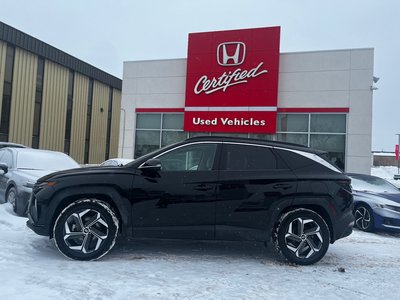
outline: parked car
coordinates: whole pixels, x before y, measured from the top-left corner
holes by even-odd
[[[127,164],[133,161],[133,159],[118,158],[115,158],[107,160],[100,164],[100,166],[122,166]]]
[[[17,214],[22,216],[26,215],[28,202],[29,198],[31,194],[33,185],[38,178],[53,172],[73,168],[78,168],[79,164],[66,154],[59,152],[42,150],[27,148],[2,148],[0,151],[0,203],[9,202],[12,204],[14,210]]]
[[[0,149],[3,148],[7,147],[18,148],[28,148],[27,146],[20,144],[8,142],[0,142]]]
[[[67,257],[80,260],[93,260],[104,256],[113,246],[118,235],[125,236],[176,239],[232,240],[272,241],[277,252],[289,261],[298,264],[307,265],[319,261],[325,254],[330,243],[351,234],[353,225],[353,199],[350,186],[350,179],[320,156],[323,152],[304,147],[275,142],[236,138],[196,137],[161,149],[137,159],[122,167],[105,167],[85,168],[59,172],[40,178],[35,185],[29,205],[27,226],[38,234],[54,238],[57,248]]]
[[[375,176],[351,173],[347,175],[351,177],[354,199],[354,206],[355,226],[361,230],[370,232],[376,230],[395,231],[400,232],[400,191],[394,185],[383,179]]]

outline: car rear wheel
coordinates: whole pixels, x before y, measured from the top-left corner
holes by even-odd
[[[324,256],[328,249],[330,241],[330,236],[329,227],[321,216],[312,210],[304,209],[296,209],[282,215],[276,225],[272,237],[276,252],[285,259],[292,263],[303,265],[309,265],[317,262]]]
[[[12,205],[14,212],[17,212],[16,195],[16,191],[15,187],[11,187],[8,191],[7,193],[6,202],[8,202]]]
[[[100,258],[109,252],[114,245],[118,234],[119,221],[115,213],[106,202],[96,199],[84,199],[72,203],[63,210],[59,215],[55,223],[53,231],[53,235],[57,248],[68,258],[79,260],[95,260]]]
[[[365,205],[357,205],[354,211],[355,221],[355,226],[359,229],[363,231],[372,232],[374,227],[374,223],[373,214],[370,208]]]

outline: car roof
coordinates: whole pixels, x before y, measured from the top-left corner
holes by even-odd
[[[279,147],[308,152],[319,154],[327,153],[325,151],[319,150],[314,149],[303,145],[292,143],[276,141],[258,139],[241,137],[236,137],[214,136],[199,136],[197,137],[193,137],[186,140],[187,142],[198,141],[210,141],[233,142],[242,143],[257,144],[264,145],[274,147]]]
[[[22,148],[15,148],[9,147],[11,148],[7,148],[9,150],[20,153],[21,152],[34,152],[51,153],[59,153],[65,155],[67,155],[64,153],[59,151],[45,150],[41,149],[27,148],[28,147]],[[2,148],[1,150],[6,149],[6,148]]]
[[[0,142],[0,149],[3,148],[9,147],[16,148],[28,148],[27,146],[20,144],[9,142]]]

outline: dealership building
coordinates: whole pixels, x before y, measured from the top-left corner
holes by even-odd
[[[101,70],[4,23],[0,22],[0,141],[20,143],[33,148],[61,151],[67,153],[80,163],[87,163],[94,164],[99,163],[110,157],[116,157],[118,153],[118,142],[120,121],[122,80]]]
[[[280,27],[261,28],[210,32],[188,34],[188,58],[124,62],[124,66],[121,105],[122,109],[119,144],[119,156],[135,158],[166,145],[195,136],[203,135],[234,136],[290,142],[325,150],[334,164],[348,172],[370,173],[371,161],[372,106],[373,92],[373,74],[374,48],[280,53]]]

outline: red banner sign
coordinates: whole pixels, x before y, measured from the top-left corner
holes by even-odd
[[[185,131],[212,132],[233,132],[276,133],[276,128],[277,95],[278,91],[279,58],[280,27],[263,28],[213,32],[189,34],[184,127]]]
[[[399,145],[397,145],[399,144],[395,145],[395,154],[396,160],[399,160]]]

